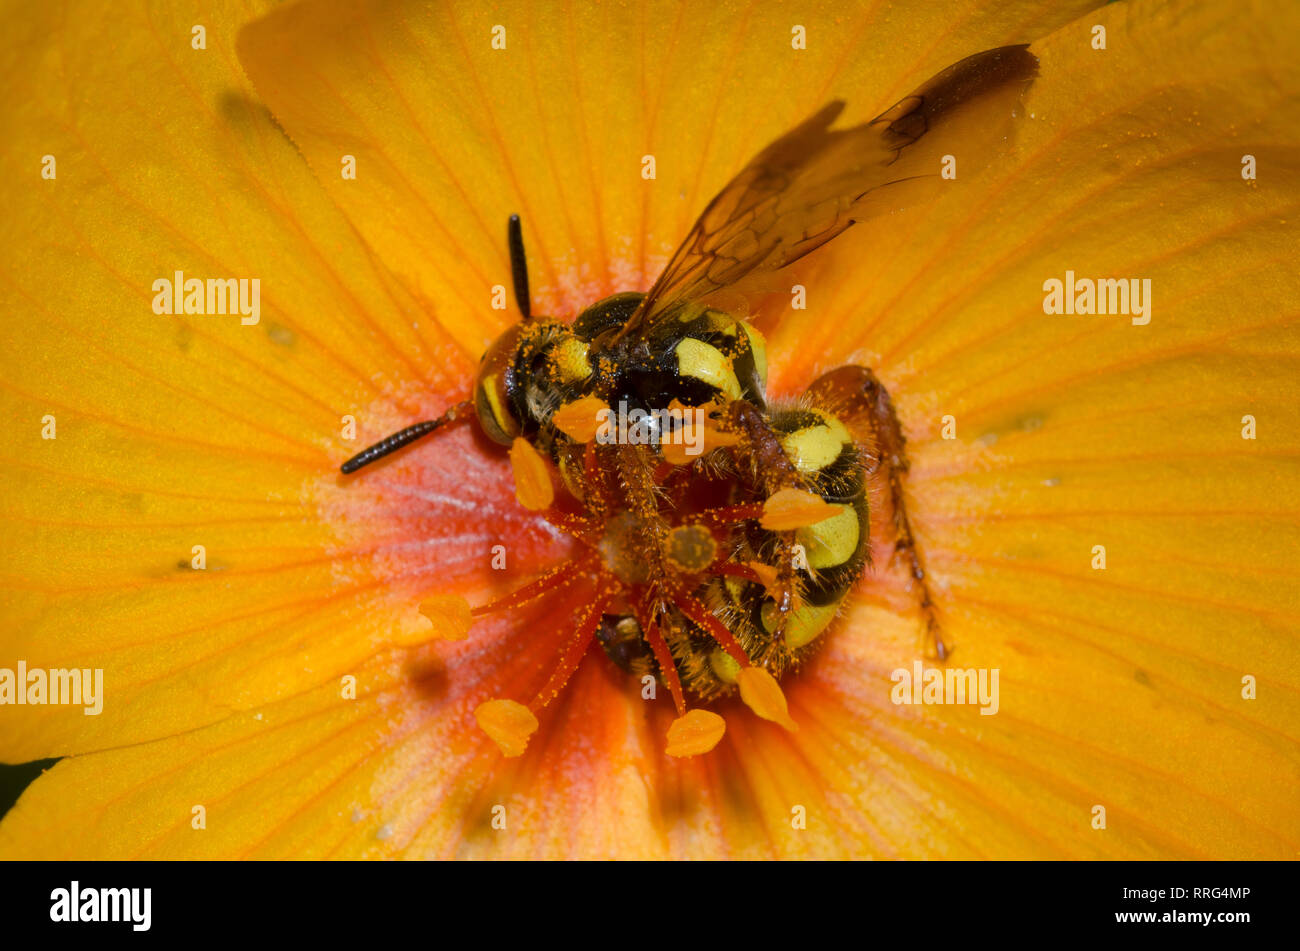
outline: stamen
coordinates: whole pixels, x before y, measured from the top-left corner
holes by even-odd
[[[787,488],[777,491],[764,502],[760,525],[766,529],[776,531],[792,530],[813,525],[840,513],[842,506],[828,503],[819,496],[800,489]]]
[[[684,696],[678,672],[667,644],[644,599],[642,589],[633,591],[633,613],[642,631],[642,635],[649,644],[670,692],[679,715],[684,714],[686,709]]]
[[[597,520],[565,512],[553,506],[544,513],[545,519],[554,526],[564,531],[579,540],[586,541],[588,536],[599,530],[602,526]]]
[[[577,630],[562,654],[559,662],[543,688],[529,705],[534,711],[543,708],[556,698],[576,669],[594,637],[603,611],[618,591],[618,583],[610,576],[605,579],[595,598],[580,610]]]
[[[702,628],[743,667],[748,667],[750,662],[742,647],[733,635],[718,618],[709,611],[703,604],[690,594],[679,594],[673,597],[673,604],[689,619]]]
[[[594,518],[605,519],[612,508],[612,501],[609,497],[607,489],[606,469],[601,463],[597,453],[597,443],[587,442],[584,452],[584,502]]]
[[[661,457],[671,465],[677,467],[684,467],[689,465],[706,454],[707,450],[696,453],[688,453],[686,443],[664,441],[659,445]],[[686,439],[694,439],[687,435]]]
[[[432,630],[427,639],[450,640],[466,640],[472,622],[471,607],[465,599],[457,596],[434,596],[422,602],[418,611],[432,623]]]
[[[706,509],[694,517],[699,522],[719,526],[727,525],[751,519],[759,519],[764,513],[764,506],[758,503],[754,503]]]
[[[765,590],[768,596],[774,596],[773,592],[779,592],[780,579],[778,570],[772,566],[758,561],[751,561],[742,563],[728,562],[719,562],[710,569],[710,573],[719,576],[741,578],[761,585]]]
[[[669,756],[680,757],[689,757],[709,752],[718,744],[725,732],[725,721],[720,715],[703,709],[693,709],[673,721],[669,728],[667,735],[668,743],[665,751]]]
[[[515,757],[522,755],[532,734],[538,729],[539,723],[535,715],[528,707],[508,699],[494,699],[480,704],[475,711],[475,717],[480,727],[497,745],[506,757]]]
[[[599,556],[593,552],[547,570],[540,577],[526,585],[511,592],[472,609],[471,613],[474,618],[501,610],[523,605],[549,591],[557,589],[566,584],[593,564]]]
[[[522,507],[531,511],[541,511],[550,507],[555,497],[549,470],[543,458],[529,442],[520,436],[515,439],[509,453],[514,476],[517,499]]]
[[[791,732],[796,732],[798,728],[789,715],[786,699],[773,675],[763,667],[751,666],[743,668],[736,676],[742,701],[757,715],[777,723]]]

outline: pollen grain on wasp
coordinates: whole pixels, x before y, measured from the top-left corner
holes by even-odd
[[[851,128],[831,130],[844,104],[833,102],[757,154],[711,202],[649,291],[617,293],[586,308],[571,322],[533,314],[521,219],[511,216],[506,233],[519,320],[484,353],[471,396],[436,419],[414,424],[355,455],[341,466],[349,474],[456,421],[474,417],[485,436],[510,449],[518,502],[576,541],[579,553],[522,586],[473,609],[448,609],[454,620],[434,626],[439,637],[455,639],[479,616],[509,610],[577,584],[587,596],[554,636],[554,665],[531,701],[493,697],[478,706],[476,720],[507,756],[521,756],[539,724],[537,714],[559,695],[594,641],[621,670],[666,686],[678,713],[665,738],[668,756],[707,754],[726,733],[723,717],[700,706],[734,694],[757,715],[794,732],[796,725],[778,681],[818,650],[842,603],[864,574],[869,554],[869,497],[884,499],[895,552],[903,559],[934,656],[948,656],[902,491],[908,465],[903,432],[889,394],[870,368],[846,365],[817,377],[797,401],[767,399],[768,354],[763,334],[745,317],[711,303],[722,289],[744,295],[750,279],[789,265],[855,224],[915,205],[939,193],[940,156],[962,152],[964,176],[988,165],[1005,144],[1006,127],[1037,70],[1037,59],[1022,45],[978,53],[943,71],[877,118]],[[755,219],[757,206],[780,209]]]

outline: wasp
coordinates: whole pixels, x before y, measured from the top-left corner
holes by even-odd
[[[889,393],[869,368],[846,365],[820,376],[797,400],[769,403],[765,389],[768,354],[763,336],[745,315],[719,303],[819,248],[856,223],[916,205],[939,191],[942,157],[961,153],[967,170],[992,160],[1038,63],[1026,46],[1007,46],[977,54],[948,67],[875,119],[846,129],[831,129],[845,103],[832,102],[761,151],[712,199],[648,292],[617,293],[586,308],[571,322],[532,314],[522,227],[517,215],[508,219],[507,238],[515,298],[521,317],[483,355],[470,398],[364,449],[340,467],[349,474],[452,423],[474,419],[486,436],[510,449],[520,502],[581,542],[580,554],[515,591],[472,610],[473,617],[516,606],[578,582],[588,589],[546,683],[527,706],[505,698],[481,705],[478,721],[509,756],[522,752],[540,710],[558,695],[594,640],[621,669],[666,685],[678,710],[666,752],[682,756],[707,751],[722,735],[721,718],[697,705],[734,692],[759,715],[794,728],[777,680],[812,654],[869,564],[869,490],[880,485],[891,509],[892,548],[910,573],[930,650],[942,660],[948,653],[905,501],[906,441]],[[550,472],[557,472],[568,498],[556,501]],[[623,438],[608,438],[613,415],[622,425]]]

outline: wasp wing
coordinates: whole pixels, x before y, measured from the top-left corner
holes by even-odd
[[[710,203],[618,337],[646,328],[681,302],[697,300],[735,284],[752,273],[778,270],[819,247],[858,222],[923,201],[938,191],[942,156],[961,157],[963,177],[985,165],[997,152],[1022,93],[1037,72],[1037,58],[1023,45],[997,48],[971,56],[941,72],[876,119],[844,130],[829,129],[845,104],[836,100],[761,151]]]

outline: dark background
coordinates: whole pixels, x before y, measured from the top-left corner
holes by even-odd
[[[17,765],[0,764],[0,819],[8,812],[26,787],[44,771],[56,763],[58,759],[45,759]]]

